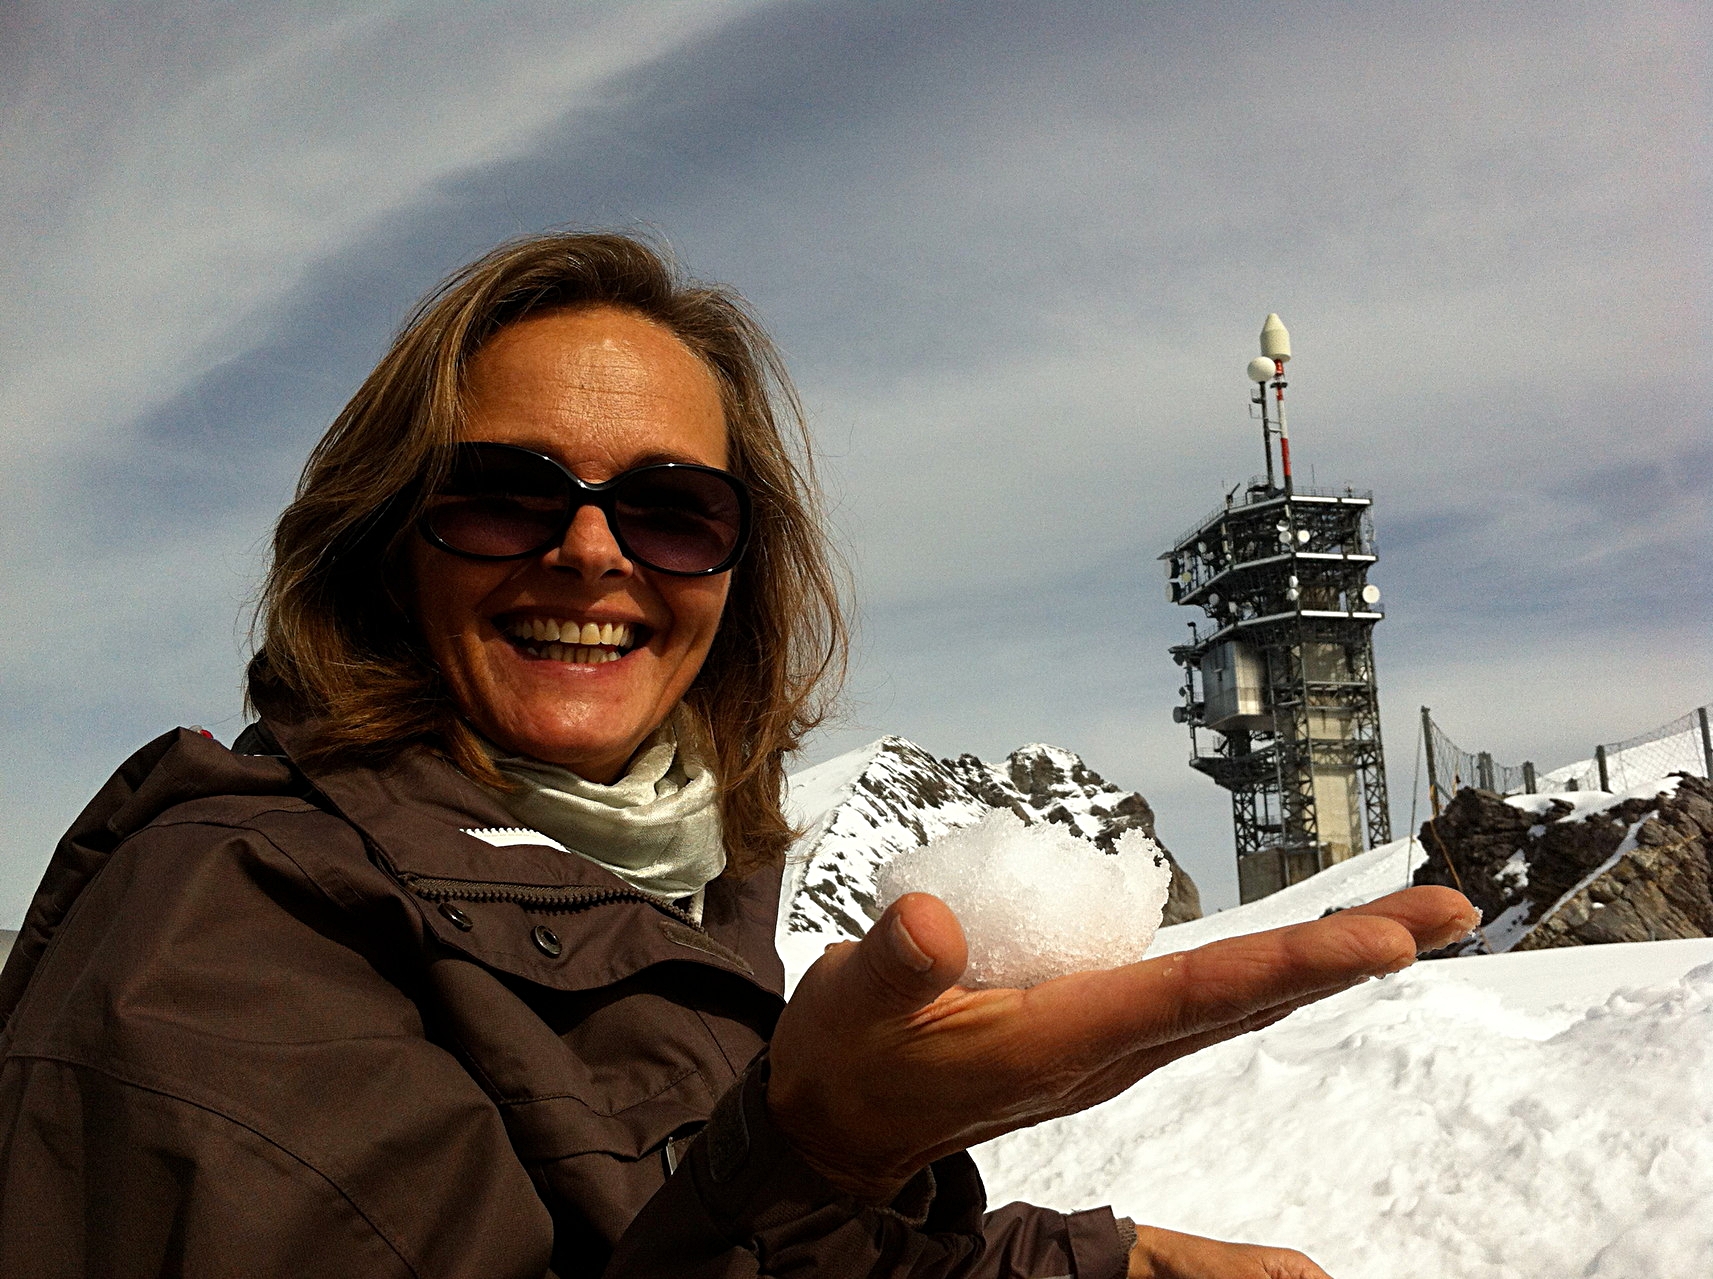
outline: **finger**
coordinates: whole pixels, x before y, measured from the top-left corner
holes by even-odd
[[[1027,1015],[1077,1060],[1089,1064],[1231,1027],[1273,1008],[1323,997],[1367,977],[1397,971],[1415,960],[1416,938],[1405,926],[1390,917],[1345,912],[1311,922],[1212,943],[1203,947],[1106,971],[1075,974],[1024,991]]]
[[[1301,1008],[1361,984],[1368,979],[1364,978],[1333,989],[1262,1010],[1213,1030],[1147,1047],[1118,1058],[1087,1077],[1076,1087],[1062,1095],[1056,1115],[1075,1113],[1119,1095],[1144,1077],[1172,1062],[1233,1038],[1274,1025]]]
[[[1348,910],[1344,914],[1389,918],[1408,929],[1416,941],[1418,952],[1436,949],[1466,937],[1481,921],[1480,914],[1464,895],[1451,889],[1437,886],[1423,886],[1400,891]]]
[[[805,976],[803,983],[815,991],[815,998],[839,1009],[842,1017],[874,1020],[907,1015],[927,1005],[957,981],[967,965],[967,945],[956,917],[940,898],[914,892],[899,899],[886,910],[860,942],[832,949]]]

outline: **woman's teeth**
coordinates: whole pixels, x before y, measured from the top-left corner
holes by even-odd
[[[632,645],[632,627],[625,623],[581,623],[539,618],[524,618],[513,621],[506,628],[508,634],[534,656],[574,664],[597,664],[619,660]]]

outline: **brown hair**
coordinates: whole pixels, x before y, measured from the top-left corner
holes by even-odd
[[[826,539],[800,405],[774,346],[735,292],[682,279],[666,255],[627,235],[550,233],[506,243],[453,275],[417,308],[380,362],[311,453],[292,502],[276,524],[272,565],[260,593],[255,626],[263,639],[248,667],[249,702],[320,722],[308,760],[374,762],[416,742],[438,751],[477,781],[504,785],[393,593],[392,566],[445,463],[462,418],[465,370],[479,347],[500,329],[534,312],[600,303],[627,308],[669,329],[711,368],[726,404],[730,468],[749,484],[754,498],[754,530],[709,655],[685,699],[709,734],[721,788],[721,809],[730,866],[738,875],[781,859],[793,833],[782,811],[784,757],[827,713],[842,676],[846,647],[838,565]]]

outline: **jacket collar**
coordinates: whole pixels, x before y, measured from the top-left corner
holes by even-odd
[[[405,889],[436,939],[491,966],[560,989],[584,989],[618,980],[653,963],[688,960],[731,972],[778,996],[785,977],[772,940],[779,895],[779,872],[765,869],[741,880],[723,876],[707,886],[700,927],[691,924],[683,911],[651,901],[593,862],[543,841],[484,839],[468,832],[515,828],[515,820],[491,794],[425,747],[404,748],[380,766],[303,763],[304,748],[317,732],[315,723],[266,714],[263,722],[284,753],[337,813],[361,833],[373,859]],[[551,955],[537,939],[536,928],[547,928],[561,942],[561,954]],[[460,914],[474,925],[463,929],[454,920]]]

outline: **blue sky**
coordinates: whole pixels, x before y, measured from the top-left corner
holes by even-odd
[[[245,611],[269,528],[307,451],[420,293],[500,238],[556,225],[641,229],[670,243],[695,274],[736,284],[767,319],[799,378],[858,589],[861,628],[848,717],[814,740],[809,762],[894,731],[944,755],[1050,740],[1153,801],[1163,835],[1218,905],[1236,900],[1225,796],[1186,766],[1187,736],[1169,720],[1179,674],[1165,654],[1187,620],[1165,603],[1157,553],[1260,462],[1242,371],[1269,310],[1292,327],[1292,443],[1303,470],[1375,490],[1387,618],[1376,640],[1398,822],[1407,821],[1416,709],[1425,702],[1461,744],[1552,767],[1710,700],[1708,486],[1713,460],[1702,338],[1709,332],[1709,17],[1695,4],[1296,4],[616,3],[23,5],[0,20],[0,223],[10,250],[0,302],[0,415],[12,456],[0,479],[7,635],[0,642],[0,926],[16,924],[59,830],[131,748],[181,722],[237,733]]]

